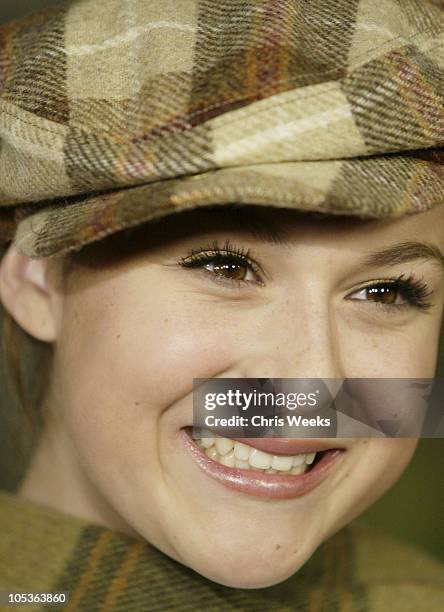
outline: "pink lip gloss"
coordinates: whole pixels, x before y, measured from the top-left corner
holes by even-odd
[[[209,458],[202,449],[192,440],[190,428],[182,428],[179,434],[184,447],[201,469],[211,477],[227,487],[249,495],[277,499],[287,499],[300,497],[312,490],[324,480],[341,460],[344,454],[343,449],[325,448],[325,442],[309,441],[309,448],[305,452],[309,451],[313,452],[317,450],[322,453],[321,458],[306,472],[300,475],[282,474],[271,474],[250,470],[228,467]],[[296,454],[297,441],[292,440],[292,454]],[[307,447],[307,441],[300,441],[300,447]],[[255,446],[254,441],[250,446]]]

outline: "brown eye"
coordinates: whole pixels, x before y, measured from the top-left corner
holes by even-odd
[[[235,280],[245,280],[248,273],[248,264],[245,262],[240,262],[228,257],[223,258],[221,257],[217,257],[210,263],[205,266],[216,274],[225,278]]]
[[[397,283],[388,283],[390,282],[382,283],[381,282],[376,284],[370,285],[353,294],[355,299],[382,305],[391,305],[396,306],[408,303],[403,295],[403,292]]]
[[[258,263],[249,257],[249,250],[240,249],[235,247],[231,247],[228,240],[222,250],[215,241],[212,248],[207,249],[202,248],[198,251],[192,251],[188,258],[180,258],[179,262],[182,267],[186,268],[203,269],[208,273],[208,277],[216,282],[222,282],[233,283],[233,286],[240,287],[241,284],[250,285],[254,284],[264,286],[263,278],[264,272]]]
[[[377,307],[383,307],[387,306],[386,312],[399,312],[400,309],[409,308],[415,308],[419,310],[425,311],[433,307],[433,303],[429,299],[433,294],[425,282],[416,279],[412,276],[404,279],[404,273],[392,281],[376,281],[372,284],[367,286],[348,296],[348,299],[359,300],[365,302],[371,302]]]
[[[376,286],[365,288],[367,299],[376,302],[387,304],[395,304],[398,296],[398,291],[395,286],[385,285],[376,285]]]

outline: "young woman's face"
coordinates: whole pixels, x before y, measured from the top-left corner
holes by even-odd
[[[55,353],[52,405],[56,415],[53,438],[64,479],[57,483],[60,505],[143,537],[169,555],[214,581],[234,587],[264,587],[280,582],[300,568],[319,544],[367,507],[398,479],[414,452],[415,439],[319,439],[319,449],[341,448],[345,451],[317,485],[292,496],[267,496],[266,486],[232,488],[203,469],[183,429],[192,425],[193,378],[283,377],[288,378],[430,378],[434,376],[444,299],[444,265],[431,255],[433,249],[444,249],[444,208],[391,221],[361,221],[348,218],[315,218],[304,214],[253,207],[255,217],[239,224],[228,209],[194,211],[138,230],[134,251],[116,259],[84,256],[63,289]],[[371,253],[395,249],[383,256],[367,261]],[[269,234],[284,226],[281,242]],[[400,276],[408,285],[389,285]],[[223,255],[226,244],[235,255]],[[265,481],[281,476],[264,474]],[[429,250],[412,243],[427,243]]]

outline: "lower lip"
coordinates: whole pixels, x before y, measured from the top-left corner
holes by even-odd
[[[224,466],[209,458],[197,444],[192,440],[189,429],[183,428],[179,433],[181,441],[193,459],[203,471],[226,487],[236,490],[249,495],[277,499],[287,499],[300,497],[311,491],[327,478],[331,471],[342,459],[344,451],[340,449],[325,450],[320,460],[306,473],[299,475],[289,475],[269,474]]]

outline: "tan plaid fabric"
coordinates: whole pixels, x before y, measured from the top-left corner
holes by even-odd
[[[18,249],[32,257],[60,254],[113,232],[169,213],[208,204],[251,203],[366,217],[386,217],[419,212],[444,204],[444,13],[430,0],[106,0],[77,0],[11,23],[0,29],[0,238],[4,242],[14,236]]]
[[[22,592],[70,592],[68,605],[49,608],[41,606],[18,606],[13,610],[60,610],[70,612],[270,612],[442,612],[444,605],[444,571],[442,565],[418,549],[414,549],[385,535],[352,524],[324,543],[295,575],[275,586],[262,589],[235,589],[216,584],[166,556],[150,545],[78,518],[59,513],[0,491],[0,590]]]

